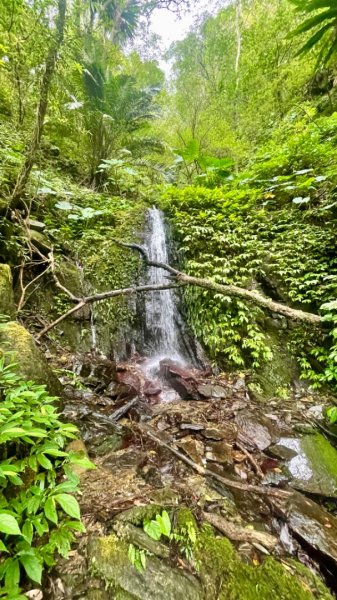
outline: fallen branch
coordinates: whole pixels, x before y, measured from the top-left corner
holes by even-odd
[[[74,301],[77,301],[77,304],[64,313],[54,321],[47,326],[36,335],[36,340],[38,341],[48,332],[67,318],[78,311],[85,306],[85,305],[120,296],[125,296],[143,292],[167,290],[179,287],[179,285],[167,283],[169,284],[147,285],[127,288],[109,291],[92,295],[81,299],[73,298]]]
[[[113,239],[114,242],[123,247],[138,251],[141,255],[146,265],[165,270],[171,274],[171,278],[184,285],[191,285],[215,291],[222,295],[238,297],[252,302],[262,307],[296,321],[309,323],[313,325],[321,325],[323,321],[321,316],[319,315],[292,308],[286,305],[276,302],[254,290],[250,290],[229,284],[219,284],[210,279],[193,277],[177,270],[165,263],[150,260],[144,248],[137,244],[129,244]]]
[[[232,541],[240,541],[260,544],[269,550],[271,550],[278,544],[278,539],[274,536],[268,533],[254,530],[239,526],[225,519],[221,516],[203,511],[202,515],[205,520],[212,525]]]
[[[150,260],[144,248],[137,244],[129,244],[113,239],[114,242],[123,247],[136,251],[140,253],[146,265],[150,267],[161,268],[170,274],[169,278],[172,283],[162,284],[137,286],[116,290],[112,290],[82,298],[76,297],[66,288],[61,284],[55,272],[55,268],[53,254],[49,254],[49,259],[51,266],[54,279],[57,286],[68,295],[70,299],[77,304],[51,323],[40,332],[36,339],[40,340],[46,333],[59,324],[68,317],[75,313],[88,304],[124,295],[131,295],[137,293],[166,290],[189,285],[200,287],[215,291],[226,296],[235,296],[250,301],[271,311],[285,316],[296,321],[309,323],[313,325],[321,325],[323,321],[320,315],[309,313],[281,304],[263,296],[258,292],[238,287],[234,285],[227,285],[219,284],[209,279],[198,278],[190,276],[175,269],[168,264]]]
[[[264,478],[264,474],[262,470],[254,458],[246,449],[240,442],[236,441],[235,444],[240,451],[243,452],[255,470],[257,475],[262,479]]]
[[[199,465],[176,449],[173,445],[167,443],[157,436],[149,426],[133,424],[140,432],[146,435],[157,444],[165,448],[186,464],[190,466],[200,475],[206,477],[210,477],[218,481],[227,487],[247,492],[256,493],[254,494],[276,497],[282,499],[288,498],[291,494],[289,491],[261,486],[242,483],[231,479],[225,478],[210,470]]]

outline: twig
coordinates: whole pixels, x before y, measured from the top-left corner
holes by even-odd
[[[202,515],[205,520],[212,525],[232,541],[242,541],[261,544],[269,550],[271,550],[278,544],[278,539],[274,536],[268,533],[254,530],[239,526],[225,519],[221,516],[203,511]]]
[[[259,495],[272,496],[284,499],[288,498],[291,494],[289,491],[272,488],[268,488],[261,486],[241,483],[227,478],[225,478],[210,470],[199,465],[172,446],[156,436],[152,429],[149,426],[134,424],[139,430],[161,446],[162,446],[168,450],[178,458],[190,466],[201,475],[215,479],[224,485],[231,488],[241,490],[241,491],[255,493]]]
[[[241,450],[245,455],[255,470],[257,475],[262,479],[264,478],[264,474],[262,470],[254,458],[246,449],[240,442],[236,441],[235,444],[239,450]]]
[[[56,286],[60,289],[73,301],[78,303],[82,301],[81,298],[75,296],[71,291],[61,284],[61,283],[56,273],[56,267],[55,263],[53,250],[51,250],[51,251],[48,255],[48,259],[50,263],[52,275],[55,282]]]

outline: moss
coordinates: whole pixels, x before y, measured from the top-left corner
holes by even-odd
[[[175,527],[178,531],[187,530],[192,525],[195,531],[197,532],[198,528],[196,520],[191,510],[187,508],[183,507],[176,512],[175,517]]]
[[[285,398],[289,396],[290,386],[295,379],[298,378],[298,370],[296,361],[291,355],[287,348],[287,334],[282,331],[275,331],[270,330],[265,333],[266,337],[266,343],[270,348],[273,355],[271,360],[263,363],[260,368],[256,369],[248,387],[257,400],[266,401],[273,397]]]
[[[283,600],[332,600],[332,597],[324,584],[305,567],[292,560],[288,570],[273,558],[267,557],[259,567],[243,563],[231,544],[226,538],[219,538],[215,537],[210,527],[204,526],[201,531],[198,541],[197,552],[201,567],[200,575],[205,593],[205,600],[212,600],[216,597],[220,600],[269,600],[274,597]]]
[[[12,318],[15,317],[16,311],[14,301],[12,276],[10,266],[5,264],[0,264],[0,314],[2,314]]]
[[[39,384],[45,384],[49,392],[54,395],[59,395],[62,391],[61,385],[48,364],[43,354],[35,344],[34,340],[30,333],[22,326],[15,322],[8,322],[0,326],[0,351],[3,353],[10,353],[17,364],[20,375]]]
[[[144,506],[136,506],[129,509],[120,513],[115,517],[115,521],[125,522],[130,523],[137,526],[142,524],[145,519],[149,519],[150,520],[156,517],[157,514],[161,513],[162,509],[162,506],[155,504],[149,504]]]

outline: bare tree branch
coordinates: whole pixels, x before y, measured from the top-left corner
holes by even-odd
[[[60,283],[55,273],[55,268],[53,254],[49,254],[49,260],[52,268],[52,272],[57,286],[65,292],[76,305],[67,311],[57,319],[44,328],[37,336],[38,341],[49,331],[64,320],[88,304],[124,295],[132,295],[136,293],[143,293],[177,288],[190,285],[206,289],[217,292],[225,296],[238,297],[286,317],[295,321],[315,325],[322,325],[323,321],[321,316],[319,315],[292,308],[274,301],[253,290],[249,290],[233,285],[227,285],[219,284],[209,279],[193,277],[177,270],[165,263],[150,260],[145,249],[141,245],[124,243],[117,240],[113,239],[114,242],[121,246],[140,253],[145,264],[151,267],[160,268],[168,272],[171,283],[164,284],[136,286],[115,290],[111,290],[81,298],[76,297]]]
[[[210,279],[193,277],[177,270],[166,264],[150,260],[144,248],[136,244],[128,244],[112,239],[119,245],[140,252],[146,265],[163,269],[173,275],[173,279],[184,285],[191,285],[215,291],[223,295],[238,297],[252,302],[275,313],[281,314],[295,321],[308,323],[312,325],[321,325],[323,321],[321,316],[316,314],[303,311],[298,309],[294,309],[286,305],[276,302],[254,290],[250,290],[229,284],[219,284]]]
[[[67,311],[54,321],[47,326],[36,336],[36,340],[38,341],[49,331],[59,324],[68,317],[75,313],[88,304],[124,295],[132,295],[136,293],[165,290],[179,287],[179,285],[167,283],[169,284],[147,285],[114,290],[96,294],[80,299],[76,305]]]

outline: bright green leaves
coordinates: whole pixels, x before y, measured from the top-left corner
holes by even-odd
[[[8,535],[21,535],[21,533],[20,528],[16,519],[12,516],[8,514],[2,513],[0,513],[0,532],[4,533]]]
[[[171,522],[168,513],[164,510],[160,516],[160,514],[156,515],[156,520],[145,520],[143,526],[146,533],[153,539],[159,541],[162,535],[169,538],[171,534]]]
[[[37,583],[41,583],[42,572],[43,570],[42,561],[35,555],[34,551],[30,552],[22,552],[19,556],[19,560],[23,567],[28,577],[33,581]]]
[[[55,498],[53,497],[49,497],[46,501],[44,507],[44,513],[47,519],[53,523],[56,524],[58,523],[58,514],[56,508],[55,502]]]
[[[59,504],[66,514],[76,519],[80,519],[80,510],[79,505],[76,499],[72,496],[68,494],[62,493],[63,494],[58,494],[53,497],[58,504]]]
[[[93,464],[85,457],[67,453],[64,449],[68,439],[73,439],[77,430],[75,426],[60,421],[54,404],[55,398],[49,397],[44,387],[20,380],[15,373],[15,366],[5,364],[5,359],[0,359],[0,391],[2,398],[0,409],[0,444],[3,448],[2,455],[7,455],[7,459],[0,463],[0,485],[1,497],[0,520],[0,554],[0,579],[15,599],[20,597],[19,588],[21,573],[36,583],[41,583],[44,564],[51,566],[54,562],[54,556],[56,551],[66,558],[74,538],[73,531],[84,531],[80,520],[80,511],[78,501],[70,494],[78,492],[78,477],[71,471],[71,464],[82,461],[89,463],[87,468],[94,468]],[[28,472],[32,473],[30,482],[23,487],[23,476]],[[20,442],[20,460],[17,459],[15,448],[18,441]],[[61,476],[63,481],[57,484]]]

